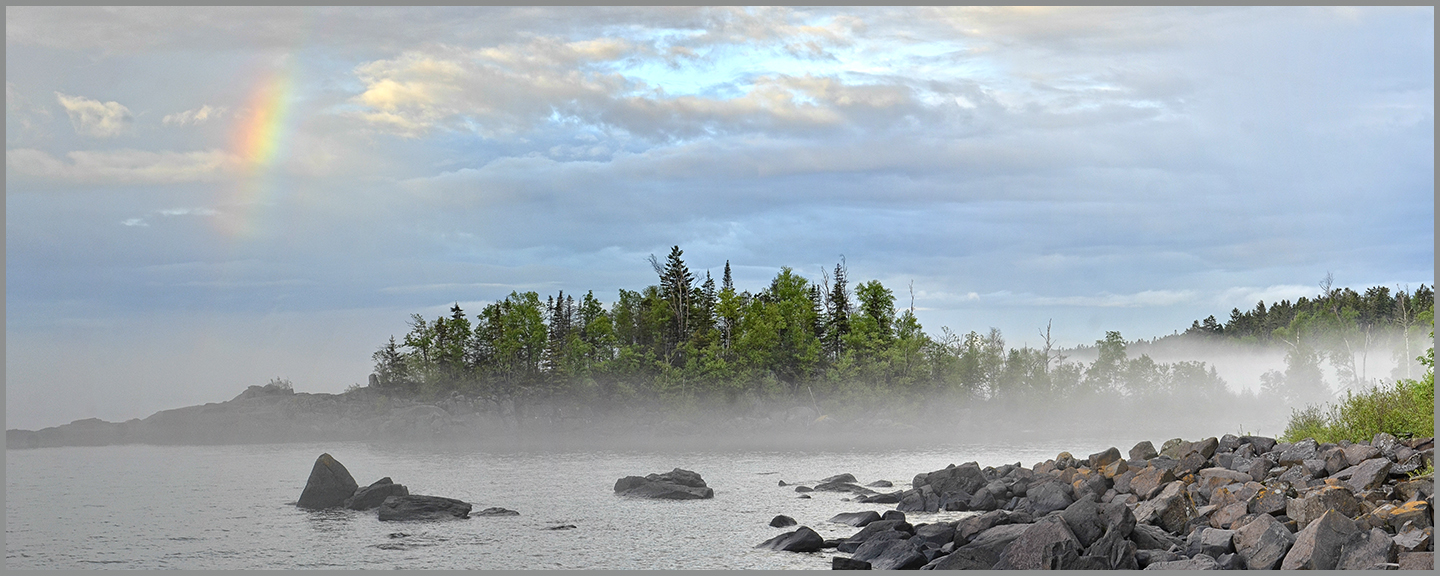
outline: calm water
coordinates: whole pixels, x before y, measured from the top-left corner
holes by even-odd
[[[841,501],[849,494],[816,492],[807,500],[777,482],[811,482],[837,473],[853,473],[862,484],[884,479],[906,488],[915,474],[969,461],[992,467],[1019,461],[1028,467],[1065,449],[1081,457],[1115,444],[1123,451],[1140,439],[1123,438],[1108,442],[1070,440],[1011,445],[957,446],[919,451],[833,452],[744,451],[644,453],[616,451],[556,452],[481,452],[451,448],[338,443],[225,446],[114,446],[6,450],[6,568],[247,569],[335,568],[468,569],[787,568],[828,569],[833,551],[802,555],[753,549],[754,545],[786,530],[767,526],[774,514],[787,514],[828,538],[849,536],[857,529],[824,521],[838,512],[893,509],[893,505],[867,505]],[[473,503],[475,512],[495,505],[519,511],[521,516],[430,522],[379,522],[374,511],[306,511],[294,507],[316,456],[327,451],[343,463],[362,486],[388,475],[415,494],[447,496]],[[716,492],[713,500],[653,501],[616,497],[612,486],[619,477],[667,471],[677,466],[699,472]],[[912,523],[952,520],[967,513],[909,514]],[[561,524],[575,525],[572,530],[546,530]]]

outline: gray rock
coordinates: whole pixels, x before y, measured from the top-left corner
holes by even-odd
[[[1091,469],[1098,470],[1102,469],[1112,463],[1121,460],[1121,456],[1117,447],[1111,447],[1106,450],[1095,454],[1091,454],[1088,458]]]
[[[998,525],[981,532],[972,538],[964,545],[956,548],[954,553],[958,553],[964,550],[984,550],[995,556],[997,562],[1000,554],[1016,539],[1033,525],[1017,523]]]
[[[832,557],[832,570],[872,570],[872,565],[868,562],[856,560],[839,556]]]
[[[1234,553],[1229,553],[1222,555],[1216,559],[1220,570],[1243,570],[1247,568],[1243,558]]]
[[[871,523],[881,519],[881,515],[875,511],[864,511],[860,512],[839,513],[828,520],[828,522],[843,524],[858,527],[863,527]]]
[[[1131,460],[1147,460],[1157,457],[1158,453],[1151,442],[1147,440],[1138,443],[1129,450],[1128,454]]]
[[[475,516],[488,517],[518,516],[521,514],[517,511],[511,510],[501,507],[489,507],[474,514]]]
[[[1236,531],[1212,528],[1204,528],[1200,533],[1200,553],[1205,554],[1218,559],[1222,555],[1236,552],[1232,540]]]
[[[1362,512],[1362,507],[1349,488],[1339,486],[1325,485],[1302,493],[1287,502],[1286,515],[1296,521],[1298,527],[1303,530],[1312,522],[1331,510],[1337,511],[1348,519]]]
[[[1080,544],[1081,549],[1088,548],[1105,533],[1106,526],[1104,520],[1101,516],[1101,509],[1100,505],[1088,500],[1079,500],[1072,504],[1059,514]]]
[[[1263,488],[1249,502],[1248,511],[1253,514],[1259,514],[1276,515],[1285,514],[1289,500],[1283,490],[1270,488]]]
[[[1336,568],[1343,570],[1365,570],[1386,569],[1386,565],[1396,563],[1399,550],[1392,538],[1381,528],[1373,528],[1367,532],[1363,532],[1342,545],[1339,560]]]
[[[1182,546],[1184,542],[1181,538],[1177,537],[1160,527],[1146,524],[1136,524],[1129,538],[1136,543],[1138,548],[1142,550],[1169,550],[1174,547]]]
[[[1129,481],[1130,491],[1142,500],[1148,500],[1156,495],[1168,484],[1175,481],[1176,477],[1171,469],[1158,468],[1152,465],[1140,471]]]
[[[769,522],[769,526],[780,528],[792,526],[797,524],[796,520],[791,517],[784,515],[777,515]]]
[[[1189,559],[1152,563],[1145,567],[1144,570],[1220,570],[1221,568],[1217,560],[1208,556],[1201,554]]]
[[[1135,556],[1138,568],[1143,569],[1152,564],[1186,559],[1178,554],[1164,550],[1145,549],[1141,549],[1136,552]]]
[[[1281,453],[1277,463],[1283,466],[1288,466],[1299,465],[1305,460],[1315,459],[1318,455],[1318,445],[1315,440],[1308,438],[1295,443]]]
[[[404,496],[409,495],[408,489],[403,485],[393,483],[390,477],[385,477],[368,486],[358,490],[350,497],[345,500],[343,504],[345,508],[355,510],[367,510],[377,508],[390,496]]]
[[[916,526],[915,528],[914,537],[934,544],[940,546],[954,541],[956,530],[954,526],[944,523],[935,523]]]
[[[926,564],[929,560],[923,553],[920,546],[909,540],[871,540],[864,544],[852,555],[852,559],[869,562],[874,570],[897,570],[916,569]]]
[[[1290,570],[1296,569],[1325,570],[1335,569],[1339,561],[1342,548],[1345,543],[1360,534],[1354,522],[1336,510],[1329,510],[1298,533],[1295,541],[1281,565],[1281,569]]]
[[[1173,533],[1179,533],[1196,513],[1189,500],[1184,494],[1185,486],[1181,481],[1174,481],[1169,484],[1157,495],[1149,500],[1140,503],[1135,509],[1134,514],[1138,522],[1155,525]]]
[[[824,539],[811,529],[802,525],[799,529],[779,535],[756,545],[756,548],[761,548],[779,551],[800,552],[813,552],[821,550],[824,544]]]
[[[1336,446],[1325,451],[1320,456],[1324,462],[1326,475],[1332,475],[1346,468],[1351,466],[1345,454],[1345,448]]]
[[[881,520],[890,521],[899,521],[903,522],[906,520],[906,516],[903,512],[896,510],[888,510],[881,515]]]
[[[1138,547],[1134,542],[1128,539],[1117,530],[1107,530],[1105,534],[1084,550],[1082,557],[1098,557],[1104,559],[1105,563],[1100,569],[1110,570],[1135,569],[1139,568],[1136,554]],[[1078,566],[1072,566],[1072,569],[1085,569]]]
[[[856,477],[849,473],[843,473],[823,479],[820,483],[842,482],[849,483],[858,483]]]
[[[1358,493],[1376,488],[1382,485],[1388,477],[1392,464],[1387,458],[1380,457],[1370,459],[1356,465],[1347,483],[1352,492]]]
[[[309,509],[322,509],[342,506],[358,490],[358,485],[346,468],[327,453],[322,453],[315,462],[305,487],[296,504],[299,507]]]
[[[1052,516],[1041,520],[1032,525],[1005,549],[994,567],[996,569],[1036,570],[1047,569],[1053,570],[1069,568],[1080,555],[1084,548],[1063,520]]]
[[[412,521],[435,520],[458,518],[468,518],[472,506],[468,503],[455,499],[435,496],[409,495],[405,496],[391,496],[385,499],[378,509],[378,518],[382,521]]]
[[[1401,530],[1393,539],[1395,544],[1399,547],[1401,552],[1422,552],[1429,549],[1433,541],[1433,532],[1414,528],[1412,524],[1409,530]]]
[[[991,570],[999,558],[999,554],[988,548],[980,547],[972,548],[962,547],[945,556],[940,558],[928,565],[934,570]]]
[[[1398,570],[1418,570],[1433,571],[1433,552],[1405,552],[1400,554],[1398,560]]]
[[[1007,512],[997,510],[967,517],[958,521],[955,527],[956,531],[953,541],[958,546],[962,546],[968,543],[972,537],[997,525],[1006,524]]]
[[[1029,501],[1029,508],[1031,513],[1036,516],[1042,516],[1052,511],[1065,509],[1074,502],[1074,498],[1067,494],[1062,484],[1058,482],[1047,482],[1028,487],[1026,497]]]
[[[865,485],[871,487],[884,487],[886,488],[893,487],[893,483],[887,480],[878,480]]]
[[[1364,444],[1352,444],[1340,448],[1347,459],[1347,466],[1355,466],[1367,460],[1375,458],[1381,455],[1380,450],[1372,446]]]
[[[692,471],[676,468],[670,472],[662,474],[650,474],[644,477],[628,476],[617,481],[614,487],[615,494],[628,497],[681,500],[713,498],[713,489],[707,486],[699,474]]]

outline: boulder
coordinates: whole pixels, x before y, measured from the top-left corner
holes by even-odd
[[[875,491],[852,482],[840,481],[832,481],[816,484],[813,489],[817,491],[846,492],[861,495],[874,495],[879,493]]]
[[[896,504],[900,502],[903,491],[895,491],[895,492],[870,495],[863,495],[856,498],[855,502],[866,503],[889,504]]]
[[[843,473],[823,479],[820,483],[842,482],[849,483],[858,483],[858,481],[854,475],[849,473]]]
[[[409,495],[408,489],[403,485],[393,483],[390,477],[385,477],[368,486],[360,489],[344,501],[343,507],[354,510],[367,510],[379,507],[388,496],[405,496]]]
[[[1144,570],[1220,570],[1221,568],[1217,560],[1208,556],[1201,554],[1189,559],[1160,562],[1152,563],[1145,567]]]
[[[891,521],[892,520],[897,520],[902,522],[906,520],[906,516],[903,512],[896,510],[888,510],[881,515],[881,520]]]
[[[1428,503],[1420,500],[1412,500],[1390,510],[1389,521],[1392,526],[1403,526],[1408,522],[1419,528],[1431,527],[1433,516]]]
[[[1380,457],[1367,460],[1355,466],[1347,484],[1352,492],[1357,493],[1376,488],[1382,485],[1388,477],[1392,462],[1386,458]]]
[[[1269,570],[1277,568],[1294,542],[1295,536],[1270,514],[1261,514],[1236,530],[1233,541],[1237,554],[1242,557],[1249,569]]]
[[[474,514],[475,516],[490,517],[518,516],[521,514],[517,511],[511,510],[501,507],[489,507]]]
[[[1276,440],[1272,438],[1259,436],[1242,436],[1241,440],[1246,442],[1255,447],[1255,454],[1263,454],[1272,451],[1277,444]]]
[[[1015,523],[998,525],[983,531],[973,537],[965,545],[957,547],[952,555],[966,550],[975,551],[984,551],[983,557],[993,556],[997,562],[999,555],[1015,540],[1034,524]]]
[[[1287,502],[1286,515],[1296,521],[1298,528],[1305,529],[1309,523],[1319,518],[1328,511],[1335,510],[1348,519],[1357,515],[1362,511],[1362,507],[1349,488],[1340,486],[1326,485],[1302,493]]]
[[[1336,446],[1325,451],[1320,455],[1325,465],[1326,476],[1332,475],[1346,468],[1351,466],[1346,457],[1345,452],[1343,447]]]
[[[1138,548],[1142,550],[1169,550],[1173,547],[1182,546],[1184,541],[1160,527],[1146,524],[1136,524],[1129,538],[1136,543]]]
[[[1392,538],[1381,528],[1372,528],[1367,532],[1363,532],[1343,545],[1336,568],[1343,570],[1383,570],[1396,563],[1399,550]]]
[[[1406,552],[1400,554],[1398,560],[1398,570],[1418,570],[1433,571],[1433,552]]]
[[[848,539],[839,541],[836,547],[838,552],[853,553],[858,551],[862,546],[871,545],[870,550],[876,550],[881,541],[909,540],[911,534],[895,530],[885,530],[870,534],[862,540],[856,539]]]
[[[1212,527],[1226,529],[1232,528],[1233,524],[1241,518],[1249,514],[1247,502],[1232,502],[1221,507],[1210,515],[1210,522]]]
[[[1248,511],[1253,514],[1281,515],[1286,513],[1289,499],[1283,490],[1269,488],[1263,488],[1249,501]]]
[[[1130,491],[1142,500],[1148,500],[1158,493],[1166,485],[1176,480],[1174,473],[1169,469],[1158,468],[1152,465],[1147,467],[1136,474],[1129,482]]]
[[[670,472],[662,474],[650,474],[644,477],[628,476],[617,481],[614,488],[615,494],[630,497],[680,500],[713,498],[713,489],[707,486],[699,474],[692,471],[676,468]]]
[[[832,570],[869,570],[873,568],[870,563],[840,556],[832,557]]]
[[[1344,544],[1360,534],[1354,522],[1336,510],[1328,510],[1295,535],[1296,539],[1281,565],[1281,569],[1288,570],[1298,569],[1321,570],[1336,569]]]
[[[1007,512],[996,510],[977,515],[973,515],[960,520],[955,525],[955,535],[953,541],[958,546],[962,546],[968,543],[972,537],[994,526],[1006,523]]]
[[[1189,499],[1184,492],[1184,484],[1178,480],[1169,484],[1158,494],[1149,500],[1139,503],[1134,512],[1137,522],[1155,525],[1173,533],[1180,533],[1191,518],[1195,516],[1195,510],[1191,505]]]
[[[348,498],[355,494],[358,485],[346,468],[328,453],[322,453],[315,462],[305,487],[296,505],[308,509],[322,509],[343,506]]]
[[[471,504],[455,499],[434,496],[409,495],[405,496],[392,496],[387,498],[378,509],[378,518],[382,521],[402,521],[437,520],[455,518],[468,518],[471,508]]]
[[[1418,529],[1411,525],[1409,530],[1401,530],[1393,539],[1395,543],[1399,548],[1401,552],[1420,552],[1428,550],[1433,542],[1433,530],[1426,530]]]
[[[883,487],[888,488],[893,487],[893,483],[887,480],[878,480],[865,485],[868,487]]]
[[[1084,548],[1063,520],[1056,517],[1048,517],[1031,525],[1001,553],[994,569],[1038,570],[1047,569],[1051,570],[1068,569],[1080,555]]]
[[[794,491],[798,493],[802,493],[813,492],[814,489],[807,486],[800,485],[795,487]]]
[[[932,569],[939,570],[991,570],[999,559],[999,554],[987,547],[961,547],[949,554],[936,560],[929,565]]]
[[[971,497],[966,505],[965,510],[983,511],[989,511],[998,509],[1000,505],[996,498],[988,489],[982,488]]]
[[[1090,557],[1097,557],[1104,560],[1104,565],[1098,568],[1108,570],[1135,569],[1139,568],[1136,554],[1138,547],[1134,542],[1128,539],[1117,530],[1108,530],[1103,536],[1086,548],[1081,558]],[[1072,569],[1085,569],[1078,566],[1072,566]]]
[[[869,562],[874,570],[896,570],[917,569],[926,564],[929,560],[923,553],[920,545],[909,540],[895,539],[897,540],[871,540],[860,546],[852,556],[852,559]]]
[[[1082,548],[1088,548],[1105,533],[1106,526],[1104,520],[1101,516],[1101,508],[1099,504],[1088,500],[1078,500],[1062,511],[1060,515]]]
[[[1136,552],[1135,557],[1138,568],[1143,569],[1152,564],[1186,559],[1184,557],[1172,552],[1161,550],[1141,549]]]
[[[1235,532],[1230,530],[1211,528],[1203,528],[1199,535],[1200,553],[1205,554],[1218,559],[1222,555],[1236,552],[1232,540]]]
[[[797,523],[794,518],[784,515],[777,515],[769,522],[769,526],[778,528],[783,527],[795,526]]]
[[[862,543],[879,534],[891,531],[903,533],[906,538],[914,534],[914,527],[904,520],[883,520],[871,521],[857,533],[841,542],[842,551],[853,551],[856,544]]]
[[[1380,456],[1380,450],[1372,446],[1364,444],[1351,444],[1347,446],[1340,447],[1346,459],[1349,466],[1356,466],[1363,462]]]
[[[777,536],[756,545],[757,549],[779,550],[777,552],[817,552],[825,546],[825,540],[807,526],[801,526],[796,530]]]
[[[1315,459],[1318,455],[1318,445],[1314,439],[1308,438],[1295,443],[1281,453],[1278,459],[1277,463],[1282,466],[1288,466],[1299,465],[1305,460]]]
[[[947,543],[953,542],[956,531],[955,527],[946,523],[934,523],[915,526],[914,538],[926,542],[933,543],[936,547],[941,546]]]
[[[1243,558],[1234,553],[1229,553],[1222,555],[1216,559],[1220,570],[1243,570],[1248,569]]]
[[[1208,459],[1204,457],[1198,452],[1190,452],[1181,458],[1177,466],[1172,472],[1176,478],[1183,478],[1188,475],[1194,474],[1207,465]]]
[[[1074,502],[1074,498],[1069,495],[1062,484],[1058,482],[1047,482],[1028,487],[1026,497],[1029,501],[1030,512],[1035,516],[1042,516],[1052,511],[1065,509]]]
[[[865,511],[861,512],[839,513],[827,521],[834,523],[844,524],[857,527],[863,527],[873,522],[881,519],[881,515],[875,511]]]
[[[1117,447],[1111,447],[1106,450],[1095,454],[1091,454],[1088,459],[1090,463],[1089,467],[1093,469],[1100,470],[1114,462],[1123,460]]]
[[[799,529],[779,535],[756,545],[756,548],[762,548],[779,551],[800,552],[814,552],[822,549],[825,540],[811,529],[803,525]]]

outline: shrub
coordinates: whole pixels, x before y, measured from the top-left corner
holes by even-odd
[[[1281,440],[1292,442],[1308,437],[1322,443],[1333,443],[1344,439],[1354,442],[1369,441],[1376,433],[1385,432],[1399,437],[1412,436],[1434,436],[1434,403],[1433,346],[1420,361],[1427,364],[1427,372],[1421,380],[1402,380],[1374,387],[1358,394],[1348,392],[1338,406],[1327,405],[1323,408],[1311,405],[1301,410],[1294,410]]]

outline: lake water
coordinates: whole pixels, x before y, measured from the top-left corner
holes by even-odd
[[[848,536],[858,529],[825,521],[836,513],[894,508],[841,501],[850,494],[815,491],[809,500],[777,482],[808,483],[839,473],[853,473],[862,485],[881,479],[907,489],[914,475],[970,461],[989,467],[1018,462],[1028,467],[1066,450],[1081,458],[1114,445],[1125,451],[1141,438],[1070,440],[879,451],[479,451],[454,447],[349,443],[212,446],[144,446],[72,447],[6,451],[6,568],[245,569],[345,568],[404,569],[828,569],[833,550],[804,554],[758,550],[753,546],[786,530],[767,526],[773,515],[786,514],[830,539]],[[435,522],[379,522],[374,511],[305,511],[294,506],[316,457],[326,451],[343,463],[362,486],[388,475],[415,494],[453,497],[472,503],[475,512],[493,505],[519,511],[521,515]],[[617,497],[612,486],[619,477],[669,471],[675,466],[699,472],[716,493],[710,500],[656,501]],[[957,519],[969,513],[907,514],[912,523]],[[573,530],[548,530],[557,525],[575,525]]]

